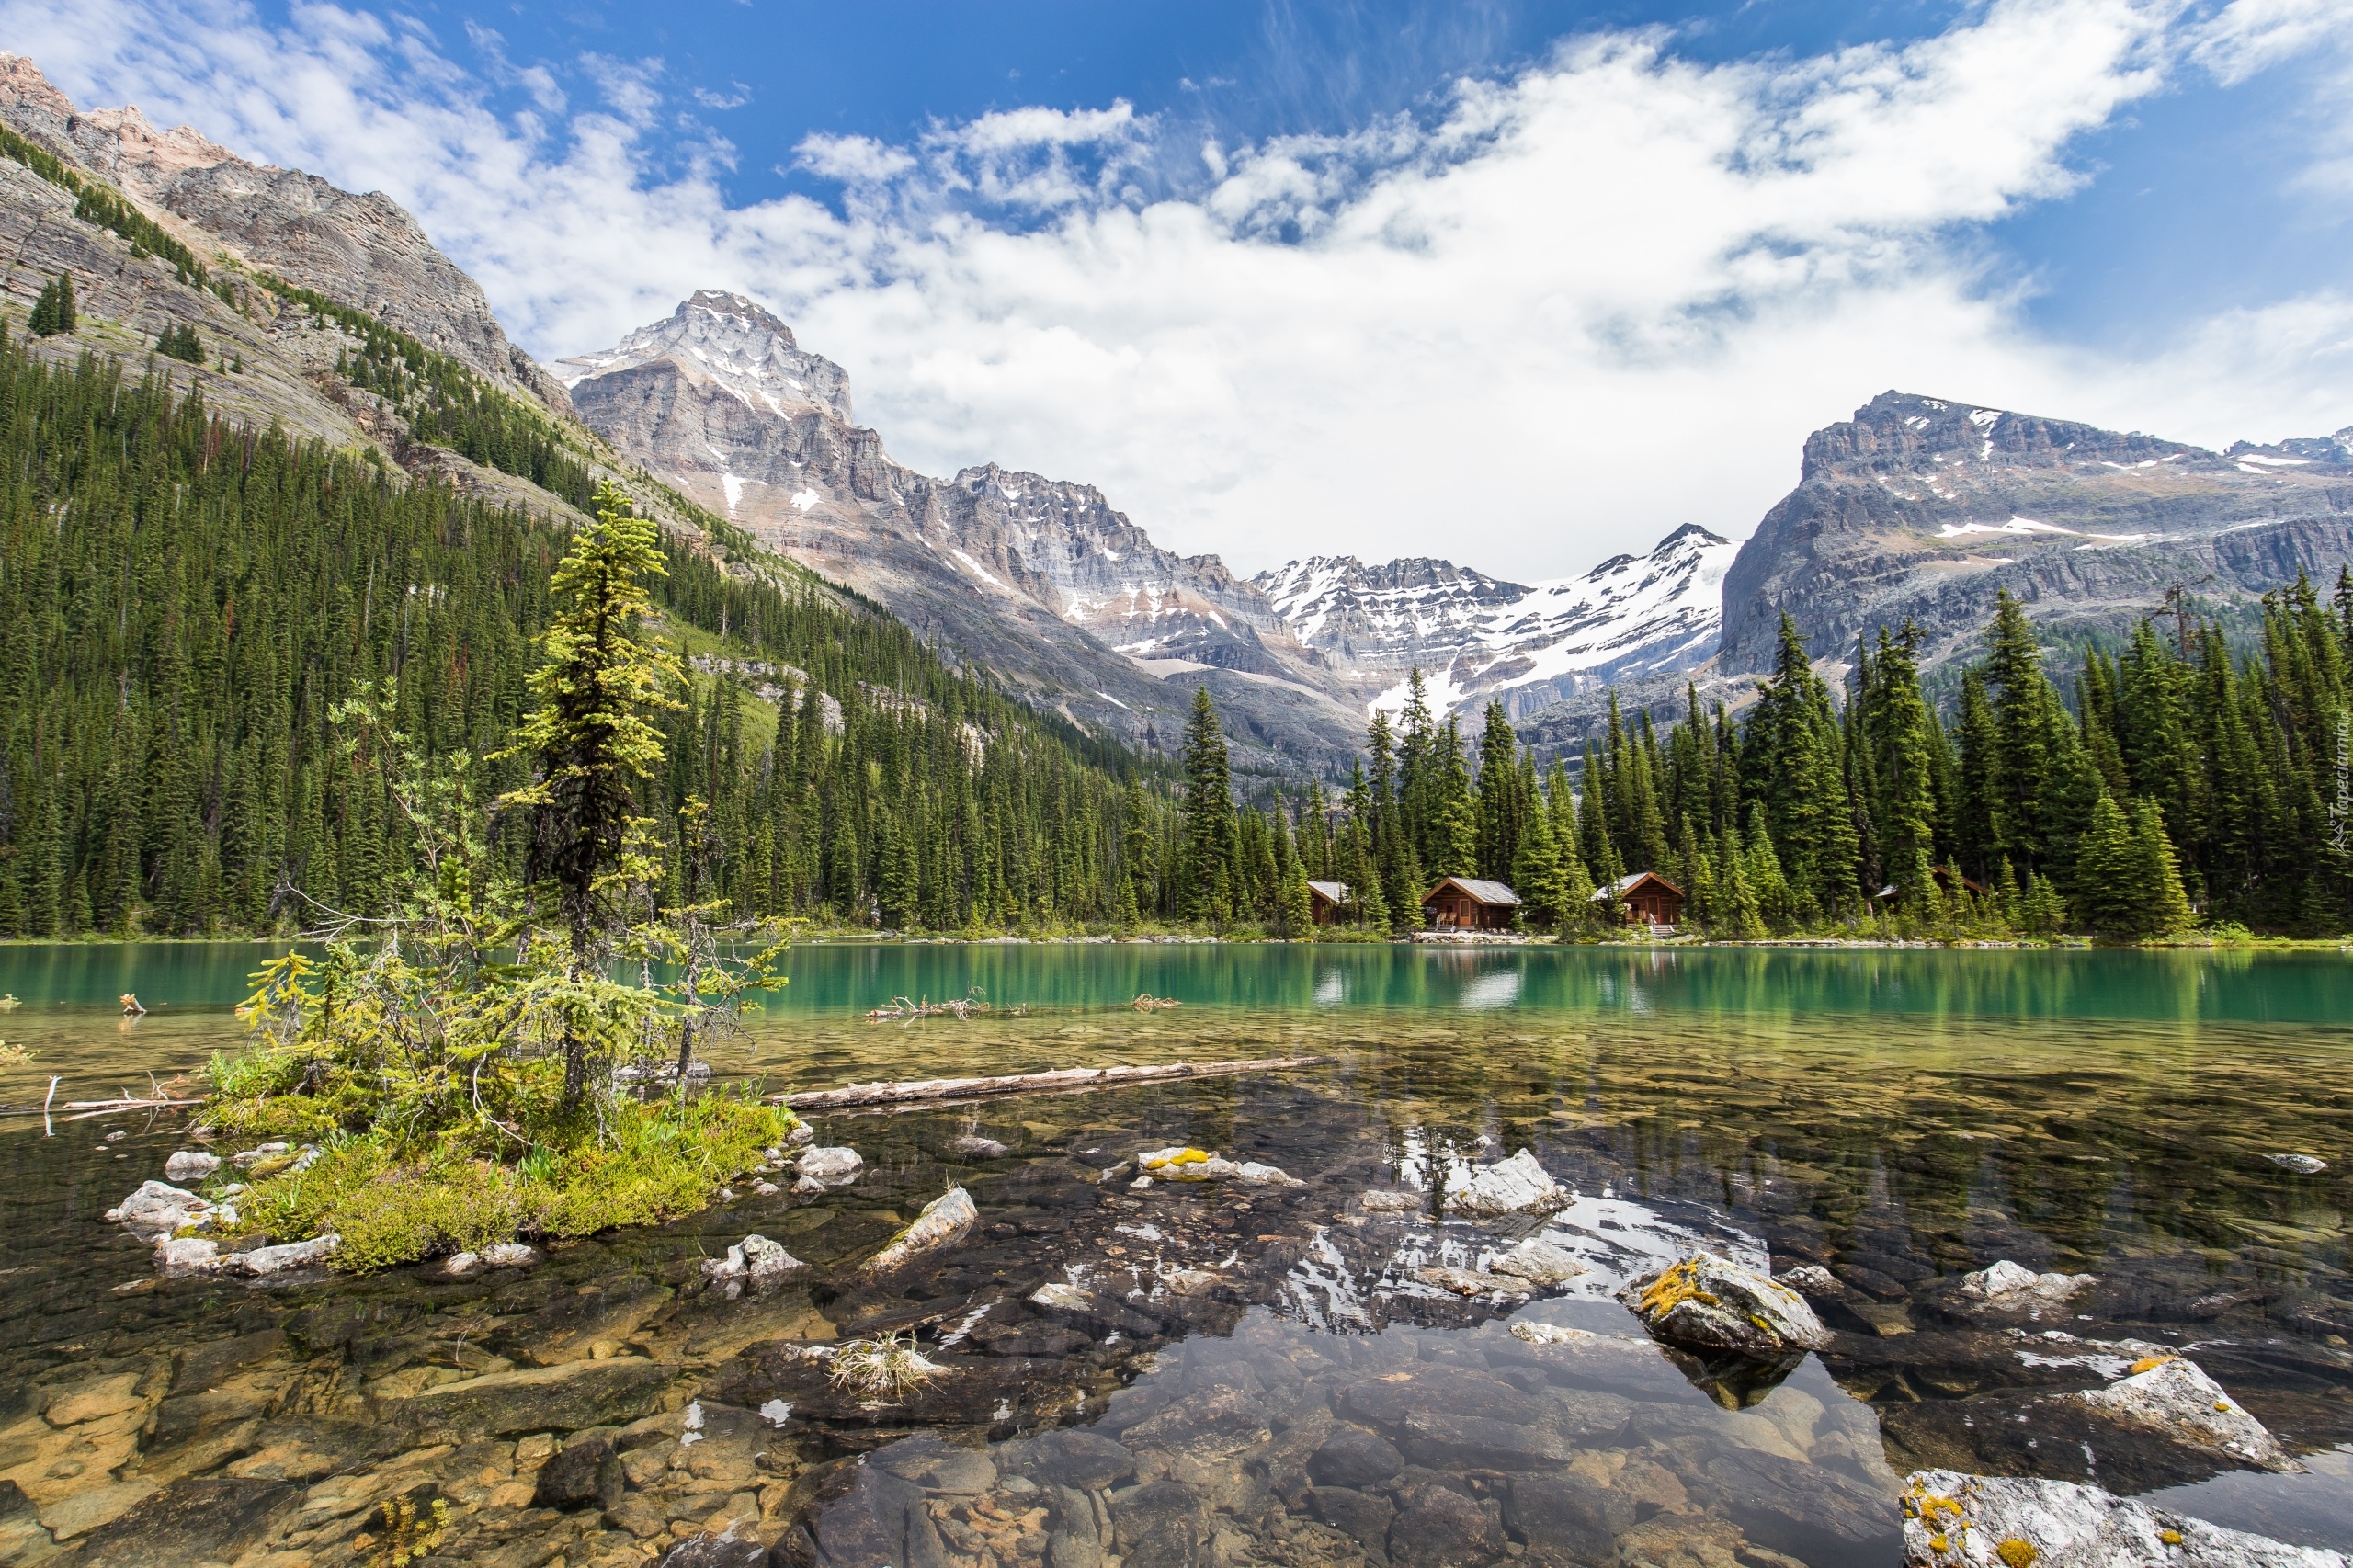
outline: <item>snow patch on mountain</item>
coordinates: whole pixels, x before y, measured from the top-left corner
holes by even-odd
[[[782,415],[793,405],[824,407],[847,423],[852,419],[848,375],[840,366],[799,347],[790,326],[753,301],[731,292],[704,289],[682,302],[669,318],[634,330],[611,350],[557,360],[552,368],[568,390],[586,380],[667,358],[691,378],[728,392],[746,406]]]
[[[1722,584],[1738,546],[1696,526],[1686,526],[1643,556],[1620,555],[1580,576],[1518,585],[1440,561],[1414,558],[1370,567],[1350,557],[1320,557],[1289,563],[1254,578],[1299,642],[1333,658],[1347,675],[1362,679],[1392,676],[1367,705],[1367,711],[1397,711],[1406,699],[1407,673],[1417,665],[1425,673],[1433,708],[1445,712],[1499,697],[1517,716],[1598,683],[1631,676],[1694,667],[1713,654],[1720,625]]]

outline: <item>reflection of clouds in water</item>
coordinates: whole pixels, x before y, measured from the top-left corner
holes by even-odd
[[[1477,976],[1465,984],[1456,1004],[1461,1008],[1481,1010],[1513,1006],[1518,1002],[1522,982],[1521,971],[1517,967]]]
[[[1347,997],[1346,975],[1337,968],[1327,971],[1318,978],[1313,990],[1313,1002],[1316,1006],[1333,1006],[1344,1004]]]

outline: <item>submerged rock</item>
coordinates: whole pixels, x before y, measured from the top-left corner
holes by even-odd
[[[1710,1254],[1695,1254],[1663,1270],[1631,1280],[1618,1297],[1658,1340],[1703,1350],[1730,1350],[1765,1356],[1826,1346],[1832,1338],[1803,1297],[1788,1287]]]
[[[210,1176],[219,1169],[222,1162],[219,1157],[208,1153],[188,1150],[174,1152],[165,1165],[165,1177],[171,1182],[199,1180]]]
[[[1247,1184],[1298,1187],[1306,1185],[1275,1166],[1253,1162],[1236,1162],[1197,1148],[1176,1146],[1138,1153],[1136,1163],[1142,1174],[1138,1185],[1147,1185],[1151,1179],[1188,1182],[1234,1180]]]
[[[901,1267],[921,1255],[960,1242],[971,1234],[978,1221],[977,1209],[963,1187],[954,1187],[925,1207],[919,1216],[865,1266],[868,1273],[883,1273]]]
[[[1822,1297],[1836,1300],[1845,1300],[1854,1292],[1827,1269],[1817,1265],[1800,1265],[1783,1271],[1778,1277],[1781,1282],[1797,1290],[1810,1298]]]
[[[1508,1159],[1479,1169],[1449,1184],[1443,1202],[1447,1210],[1475,1217],[1494,1217],[1510,1214],[1549,1214],[1570,1205],[1575,1194],[1553,1180],[1527,1148]]]
[[[1587,1272],[1585,1265],[1566,1250],[1539,1237],[1529,1238],[1495,1258],[1488,1267],[1494,1274],[1513,1276],[1539,1286],[1555,1285]]]
[[[951,1153],[964,1159],[992,1160],[1005,1158],[1011,1153],[1006,1145],[995,1140],[968,1131],[950,1141],[948,1146]]]
[[[1416,1277],[1421,1282],[1465,1297],[1505,1295],[1523,1300],[1532,1292],[1525,1280],[1446,1266],[1434,1266],[1419,1269]]]
[[[322,1265],[336,1252],[340,1238],[331,1233],[302,1242],[266,1246],[247,1251],[222,1255],[214,1266],[214,1272],[243,1278],[266,1278]]]
[[[2328,1167],[2326,1161],[2309,1154],[2298,1153],[2275,1153],[2266,1156],[2274,1165],[2298,1174],[2313,1175],[2325,1172]]]
[[[795,1189],[813,1182],[820,1189],[849,1185],[863,1172],[863,1157],[852,1147],[813,1147],[800,1156],[797,1166],[800,1180]]]
[[[2045,1310],[2061,1310],[2075,1293],[2097,1282],[2097,1277],[2089,1274],[2074,1275],[2053,1272],[2037,1273],[2006,1258],[1984,1269],[1961,1276],[1952,1295],[1960,1304],[2004,1312],[2023,1311],[2032,1315]]]
[[[608,1437],[594,1437],[578,1440],[549,1459],[539,1471],[532,1499],[532,1506],[569,1510],[592,1503],[608,1511],[620,1503],[626,1479],[621,1461]]]
[[[1367,1214],[1391,1214],[1420,1212],[1427,1208],[1427,1199],[1424,1194],[1407,1191],[1368,1191],[1360,1196],[1359,1206]]]
[[[211,1271],[219,1260],[219,1244],[211,1240],[196,1237],[178,1238],[165,1236],[155,1243],[153,1260],[157,1273],[166,1278],[180,1278]]]
[[[2062,1481],[1973,1476],[1948,1471],[1923,1471],[1907,1477],[1902,1499],[1905,1568],[2347,1568],[2346,1557],[2333,1551],[2292,1546],[2113,1495],[2097,1487]]]
[[[2218,1450],[2218,1456],[2256,1468],[2286,1471],[2302,1471],[2262,1425],[2190,1360],[2170,1356],[2153,1356],[2134,1364],[2127,1375],[2104,1388],[2086,1391],[2068,1396],[2111,1420],[2146,1430],[2177,1444]]]

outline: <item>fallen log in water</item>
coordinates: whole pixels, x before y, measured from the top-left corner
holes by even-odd
[[[1065,1092],[1152,1082],[1254,1073],[1286,1071],[1330,1063],[1335,1058],[1321,1055],[1195,1063],[1063,1069],[1034,1074],[993,1077],[949,1078],[852,1085],[842,1088],[770,1096],[767,1100],[798,1110],[820,1110],[865,1107],[948,1103],[1034,1093]]]

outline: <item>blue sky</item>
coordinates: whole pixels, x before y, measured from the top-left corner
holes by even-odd
[[[701,285],[735,288],[768,302],[852,374],[860,411],[902,459],[939,472],[987,459],[1097,484],[1168,545],[1222,551],[1245,570],[1306,552],[1441,553],[1521,580],[1574,570],[1693,521],[1736,537],[1792,482],[1802,436],[1891,386],[2222,443],[2353,425],[2353,8],[2337,0],[2028,0],[1666,4],[870,3],[284,5],[228,0],[0,0],[0,42],[28,54],[85,106],[136,101],[162,125],[186,120],[240,153],[393,194],[483,282],[515,336],[544,359],[605,346]]]

